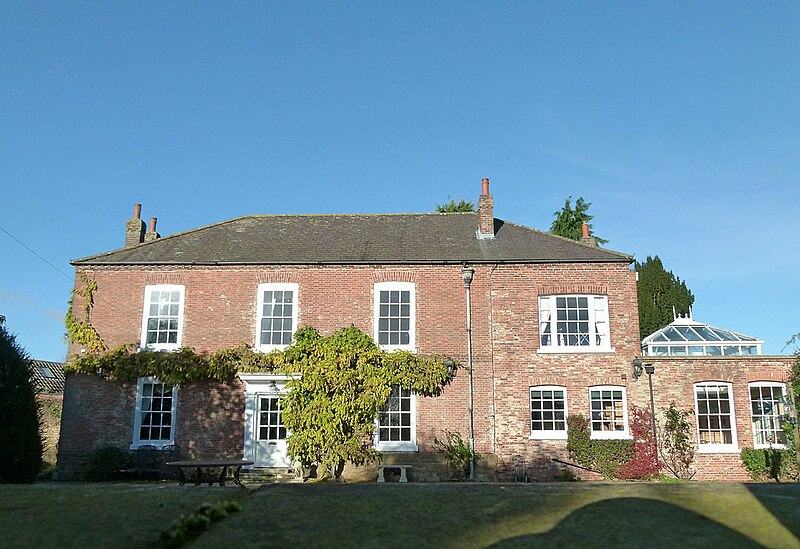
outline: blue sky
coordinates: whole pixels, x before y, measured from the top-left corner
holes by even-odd
[[[143,203],[143,217],[157,216],[162,236],[249,213],[427,212],[449,196],[476,200],[482,177],[491,177],[496,216],[545,230],[568,195],[591,201],[596,232],[610,241],[607,247],[644,257],[656,254],[694,290],[694,318],[765,339],[765,353],[781,353],[785,341],[800,330],[800,184],[800,32],[800,7],[797,3],[507,2],[24,2],[9,0],[0,4],[0,226],[69,275],[64,276],[0,231],[0,312],[33,358],[63,360],[63,317],[72,284],[69,260],[120,247],[134,202]]]

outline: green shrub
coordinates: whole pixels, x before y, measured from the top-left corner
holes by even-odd
[[[634,456],[634,442],[630,440],[591,440],[588,421],[582,414],[574,414],[567,417],[568,435],[567,448],[570,455],[577,463],[600,474],[609,479],[618,478],[620,470],[631,461]]]
[[[79,475],[79,479],[91,482],[100,482],[109,481],[114,479],[117,471],[124,468],[129,458],[128,452],[118,447],[112,446],[105,446],[95,450],[90,454]]]
[[[677,478],[687,480],[692,479],[696,472],[693,467],[695,455],[694,426],[686,419],[695,412],[691,410],[678,410],[673,400],[668,408],[664,410],[664,421],[659,430],[659,447],[663,466]]]
[[[39,420],[39,405],[36,398],[28,367],[30,360],[23,349],[16,343],[15,336],[8,332],[4,325],[0,322],[0,483],[33,483],[41,468],[43,449]]]
[[[439,452],[443,453],[448,466],[454,473],[455,480],[464,480],[469,477],[470,467],[470,458],[473,456],[473,452],[458,433],[445,429],[445,440],[443,441],[435,437],[434,440],[434,446]],[[474,452],[474,459],[476,462],[483,458],[478,454]]]
[[[241,511],[242,507],[238,501],[226,500],[215,504],[205,503],[199,506],[197,510],[191,514],[182,516],[172,524],[170,528],[161,532],[161,541],[166,548],[178,548],[200,535],[205,530],[209,528],[211,524],[225,518],[228,514]]]

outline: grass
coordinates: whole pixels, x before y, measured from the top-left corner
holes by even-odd
[[[32,485],[0,485],[0,543],[4,548],[107,547],[123,548],[134,547],[158,547],[159,534],[183,513],[189,513],[205,502],[213,503],[223,499],[242,498],[245,492],[237,489],[214,487],[180,487],[175,483],[65,483],[43,482]]]
[[[215,524],[190,546],[206,548],[287,547],[534,547],[538,546],[625,547],[723,546],[728,547],[800,547],[800,485],[703,483],[660,484],[656,483],[443,484],[296,484],[270,485],[253,493],[235,489],[149,484],[47,484],[28,486],[0,486],[0,530],[5,547],[150,547],[157,546],[158,533],[181,514],[194,510],[200,503],[240,497],[245,509]]]

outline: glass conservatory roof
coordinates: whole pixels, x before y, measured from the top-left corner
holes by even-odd
[[[750,342],[755,343],[760,342],[757,338],[718,328],[701,323],[697,323],[690,325],[678,325],[674,322],[648,337],[642,343],[666,342],[703,344],[705,342],[715,342],[718,344],[721,342]]]
[[[685,316],[676,316],[673,322],[642,340],[642,347],[648,354],[691,355],[697,355],[760,354],[762,341],[754,337],[715,327],[693,320],[690,313]]]

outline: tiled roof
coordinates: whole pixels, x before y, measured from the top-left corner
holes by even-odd
[[[32,360],[29,365],[29,369],[35,386],[36,393],[55,394],[63,394],[64,390],[64,376],[62,363],[39,360]]]
[[[632,256],[584,244],[495,218],[495,239],[477,239],[478,215],[474,213],[423,214],[327,215],[251,215],[215,224],[130,247],[75,260],[72,265],[110,265],[263,264],[297,265],[320,264],[376,264],[483,263],[507,262],[520,263],[569,262],[632,262]]]

